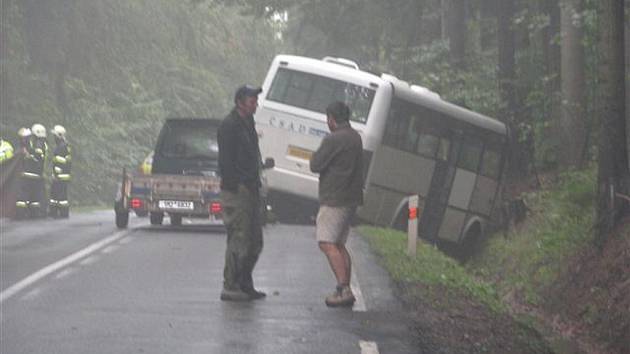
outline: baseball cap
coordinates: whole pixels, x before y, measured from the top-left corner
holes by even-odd
[[[257,96],[262,92],[262,88],[253,86],[251,85],[243,85],[237,89],[235,94],[234,99],[235,102],[245,97],[252,97]]]

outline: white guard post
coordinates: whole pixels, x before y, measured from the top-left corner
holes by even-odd
[[[417,243],[418,231],[418,208],[419,198],[416,194],[408,198],[409,219],[408,220],[408,247],[407,252],[408,256],[412,257],[416,256]]]

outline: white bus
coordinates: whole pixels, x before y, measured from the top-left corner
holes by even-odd
[[[422,87],[413,85],[386,74],[380,76],[360,70],[356,64],[346,59],[327,57],[321,60],[296,56],[278,55],[273,61],[266,77],[255,118],[260,139],[261,155],[275,158],[276,168],[266,171],[269,190],[313,200],[317,199],[318,176],[310,172],[309,159],[328,132],[325,110],[329,103],[338,100],[348,103],[352,113],[351,124],[360,134],[364,143],[365,202],[358,212],[360,218],[374,224],[402,228],[406,227],[407,199],[410,195],[419,195],[421,212],[419,231],[421,236],[433,241],[443,240],[458,243],[471,236],[481,235],[491,214],[500,188],[507,140],[507,129],[503,123],[444,101],[436,94]]]
[[[310,172],[309,164],[310,156],[319,146],[323,137],[329,133],[325,112],[326,107],[335,100],[346,102],[352,111],[351,124],[361,135],[367,160],[380,142],[392,93],[392,87],[377,76],[360,70],[357,65],[344,59],[328,58],[321,60],[295,56],[278,55],[273,61],[263,85],[263,92],[259,98],[259,105],[255,118],[260,140],[261,155],[275,158],[275,168],[266,172],[269,189],[316,200],[318,195],[318,176]]]

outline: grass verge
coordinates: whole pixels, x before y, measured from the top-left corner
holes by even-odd
[[[525,200],[530,210],[527,221],[511,230],[507,235],[495,234],[488,239],[481,252],[468,263],[466,268],[471,274],[496,284],[498,293],[502,297],[509,293],[516,294],[529,305],[538,305],[542,302],[541,291],[552,284],[564,270],[568,259],[593,240],[592,224],[594,216],[595,170],[572,172],[559,176],[559,182],[552,188],[524,195]]]
[[[549,332],[538,316],[533,314],[550,302],[545,297],[552,285],[562,279],[580,251],[588,248],[593,236],[595,169],[560,174],[553,186],[523,195],[529,209],[526,221],[513,227],[508,234],[498,233],[488,238],[480,253],[476,255],[464,266],[444,255],[434,247],[419,241],[417,257],[407,257],[406,252],[407,243],[406,234],[392,230],[364,226],[360,230],[393,278],[399,284],[415,284],[420,286],[405,286],[405,296],[419,299],[410,303],[430,307],[433,312],[449,312],[445,318],[456,316],[461,319],[477,316],[494,323],[485,331],[500,338],[503,333],[503,342],[485,343],[490,350],[504,350],[506,345],[512,349],[506,352],[551,352],[573,352],[574,345]],[[475,303],[481,303],[494,314],[467,310],[472,307],[477,307]],[[459,329],[475,331],[475,326],[485,326],[472,322],[468,325],[462,324]],[[475,300],[470,302],[462,301],[461,296]],[[539,333],[545,333],[546,341],[542,339]],[[477,333],[477,338],[483,338],[483,333]],[[470,350],[469,346],[455,349]],[[552,350],[544,342],[551,343]],[[517,338],[510,342],[511,335]],[[505,331],[502,326],[511,328]],[[435,320],[431,325],[438,325]]]
[[[501,311],[503,307],[492,284],[472,278],[459,263],[441,253],[437,248],[420,240],[418,244],[417,253],[415,257],[406,256],[407,235],[401,232],[390,229],[362,226],[359,231],[366,237],[372,248],[381,256],[383,264],[395,281],[401,283],[421,283],[430,290],[434,286],[439,286],[454,291],[461,291],[496,311]]]

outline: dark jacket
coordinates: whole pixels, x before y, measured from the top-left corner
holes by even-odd
[[[71,162],[71,150],[70,146],[67,142],[62,140],[58,142],[53,152],[53,175],[56,179],[61,180],[70,180]]]
[[[24,161],[24,172],[27,177],[35,177],[39,178],[43,177],[44,167],[46,157],[48,150],[48,146],[45,140],[41,139],[31,138],[25,148],[26,153]]]
[[[336,206],[357,206],[363,204],[363,166],[362,141],[360,135],[347,123],[339,125],[337,130],[325,137],[317,151],[313,154],[310,163],[311,172],[320,173],[319,182],[319,200],[321,205]]]
[[[258,137],[255,129],[253,116],[242,118],[234,108],[222,122],[218,130],[217,137],[219,148],[219,169],[221,177],[221,188],[229,191],[236,192],[239,184],[243,184],[251,190],[257,190],[261,185],[260,179],[261,157],[258,144]]]

